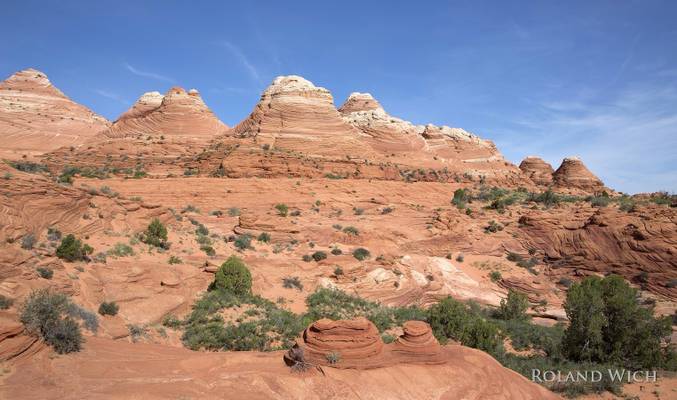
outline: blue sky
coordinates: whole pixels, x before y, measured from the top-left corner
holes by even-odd
[[[66,95],[113,120],[147,90],[165,91],[174,85],[198,89],[209,106],[226,124],[233,125],[249,114],[263,90],[277,75],[298,74],[332,91],[338,107],[351,91],[370,91],[391,114],[417,123],[434,123],[460,127],[495,141],[505,156],[516,164],[526,155],[540,155],[557,167],[564,156],[577,155],[610,186],[626,192],[677,190],[677,1],[530,1],[364,2],[280,1],[236,2],[122,1],[110,2],[70,1],[52,2],[16,1],[3,3],[0,49],[0,74],[3,78],[28,66],[42,70]]]

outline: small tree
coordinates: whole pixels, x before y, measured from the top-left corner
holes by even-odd
[[[91,254],[93,250],[89,245],[83,245],[83,243],[72,234],[68,234],[62,241],[56,251],[56,255],[60,258],[70,262],[72,262],[84,259],[87,254]]]
[[[529,304],[527,296],[523,293],[518,292],[512,289],[509,289],[507,299],[502,299],[500,303],[500,307],[497,314],[500,319],[509,320],[522,320],[527,318],[526,310],[528,309]]]
[[[167,248],[167,231],[166,227],[162,224],[158,218],[154,218],[148,226],[145,232],[141,236],[141,240],[145,243],[155,247],[162,248]]]
[[[235,256],[231,256],[227,261],[223,263],[217,271],[215,276],[214,287],[217,289],[228,291],[238,295],[245,295],[251,293],[252,277],[247,267],[242,260]]]

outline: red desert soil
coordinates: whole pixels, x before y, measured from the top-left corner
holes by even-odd
[[[258,353],[254,352],[195,352],[181,348],[139,343],[134,344],[94,337],[88,338],[83,351],[68,356],[55,356],[45,351],[27,361],[15,364],[11,374],[0,381],[0,397],[10,399],[127,399],[132,398],[155,399],[218,399],[227,398],[250,399],[412,399],[543,400],[559,398],[542,387],[503,367],[483,352],[455,345],[445,347],[446,363],[440,366],[404,364],[369,370],[339,369],[323,367],[299,374],[290,371],[283,361],[283,352]]]

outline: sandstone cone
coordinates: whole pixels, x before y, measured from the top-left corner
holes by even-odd
[[[441,347],[435,337],[433,336],[431,327],[425,322],[421,321],[406,321],[403,326],[404,333],[397,340],[394,344],[393,352],[404,362],[409,361],[431,363],[443,363]]]
[[[271,85],[264,91],[259,102],[250,115],[231,130],[230,134],[239,137],[253,137],[261,142],[280,148],[302,152],[310,154],[360,157],[371,153],[360,139],[360,132],[344,121],[334,105],[332,95],[327,89],[315,86],[309,81],[299,76],[278,76]]]
[[[578,157],[569,157],[564,159],[561,165],[553,174],[553,182],[556,187],[565,188],[575,188],[590,192],[600,191],[604,189],[604,185],[601,180],[591,173]]]
[[[225,131],[228,127],[220,121],[216,117],[204,102],[196,90],[187,91],[179,87],[174,87],[163,96],[156,92],[151,92],[143,94],[132,107],[118,118],[110,129],[103,132],[104,137],[117,138],[151,134],[170,137],[210,138]]]
[[[362,318],[335,321],[327,319],[318,320],[309,326],[303,333],[302,339],[296,344],[303,349],[306,361],[316,365],[330,365],[327,355],[334,353],[339,356],[339,361],[332,366],[347,368],[366,367],[370,366],[375,367],[383,364],[383,344],[376,326],[366,318]]]
[[[552,176],[554,171],[551,165],[540,158],[535,156],[528,156],[520,163],[519,167],[535,184],[543,186],[549,186],[552,182]]]
[[[27,69],[16,73],[0,84],[0,132],[3,144],[2,155],[11,158],[17,158],[26,153],[38,154],[64,146],[79,144],[83,140],[92,136],[111,125],[108,121],[85,107],[72,101],[51,83],[45,74],[35,69]]]

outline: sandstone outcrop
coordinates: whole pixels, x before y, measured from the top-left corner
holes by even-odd
[[[369,149],[361,139],[359,131],[344,121],[335,107],[331,93],[325,88],[317,87],[309,81],[299,76],[278,76],[262,95],[260,100],[250,115],[231,130],[229,134],[238,137],[256,138],[257,142],[277,148],[318,155],[345,157],[364,157],[370,153]]]
[[[104,118],[94,113],[86,107],[74,102],[52,84],[44,73],[34,69],[27,69],[16,73],[0,84],[0,133],[2,140],[1,156],[9,158],[19,158],[25,154],[40,154],[64,146],[74,145],[108,127],[110,123]]]
[[[109,138],[131,137],[142,135],[161,135],[168,138],[210,138],[224,132],[228,128],[213,113],[204,102],[198,92],[194,89],[187,91],[179,87],[173,87],[163,96],[156,92],[146,93],[140,97],[131,109],[121,115],[113,124],[110,129],[103,131],[102,135]]]
[[[296,345],[285,355],[285,359],[289,365],[301,361],[313,366],[330,366],[342,369],[366,369],[379,368],[404,363],[433,364],[442,364],[446,362],[445,356],[429,325],[421,321],[406,321],[403,326],[403,334],[392,344],[384,344],[376,327],[372,322],[362,317],[350,320],[337,320],[321,319],[311,324],[297,341]]]
[[[589,192],[596,192],[604,190],[604,185],[601,180],[592,173],[583,163],[579,157],[567,157],[553,174],[553,183],[557,188],[566,189],[578,189]]]
[[[519,168],[536,184],[540,186],[548,186],[552,184],[554,170],[551,165],[539,157],[533,156],[528,156],[520,163]]]

